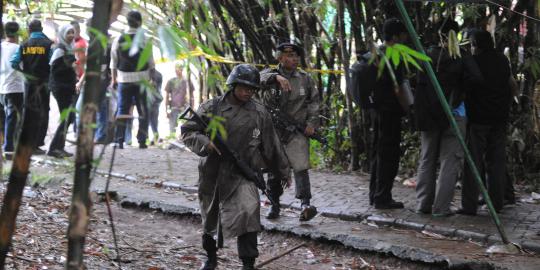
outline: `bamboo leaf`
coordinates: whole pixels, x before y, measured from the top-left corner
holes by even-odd
[[[130,36],[128,35],[123,35],[124,39],[124,42],[120,44],[121,49],[122,51],[126,51],[130,49],[132,45],[132,40]]]
[[[147,64],[150,58],[151,56],[152,58],[152,43],[148,41],[143,51],[142,52],[140,57],[138,61],[136,70],[139,71]]]
[[[108,39],[107,35],[104,34],[100,31],[94,28],[90,27],[89,26],[88,31],[93,34],[94,34],[95,38],[100,42],[100,44],[105,51],[107,49]]]
[[[395,44],[394,47],[398,50],[412,56],[413,57],[423,61],[431,61],[431,59],[430,57],[411,48],[405,45],[401,44]]]
[[[399,65],[400,61],[400,53],[398,51],[394,50],[392,50],[391,56],[392,62],[395,68],[396,67]]]
[[[421,67],[414,58],[410,57],[407,60],[407,62],[411,63],[414,67],[415,66],[418,70],[423,71],[423,69]]]
[[[411,56],[401,51],[400,52],[400,53],[404,60],[403,62],[405,67],[408,73],[409,71],[410,73],[409,63],[409,59],[411,59]]]
[[[184,11],[183,24],[184,29],[189,30],[187,31],[191,30],[192,14],[192,9],[188,9]]]
[[[165,57],[171,60],[175,59],[180,50],[179,45],[179,39],[180,39],[176,33],[169,28],[171,27],[164,26],[160,26],[157,31],[160,42],[160,48],[161,52],[165,55]]]
[[[226,120],[226,119],[220,116],[210,114],[207,116],[211,119],[210,120],[206,129],[206,132],[210,134],[210,140],[214,140],[218,133],[219,133],[220,138],[221,136],[225,141],[227,138],[227,133],[225,128],[223,124]]]
[[[76,113],[78,112],[76,108],[72,107],[69,107],[63,110],[62,111],[60,115],[60,122],[62,122],[68,119],[69,115],[72,113]]]

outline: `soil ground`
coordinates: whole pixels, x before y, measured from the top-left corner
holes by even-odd
[[[197,269],[205,259],[204,252],[200,245],[201,234],[200,219],[192,216],[173,216],[151,211],[131,208],[121,208],[114,200],[111,205],[118,238],[118,244],[121,256],[120,265],[123,269]],[[66,260],[67,248],[66,230],[68,225],[67,218],[71,196],[71,185],[66,180],[72,178],[61,168],[57,168],[52,176],[49,166],[34,164],[32,182],[39,182],[44,172],[49,171],[46,187],[35,186],[25,188],[25,195],[18,217],[16,234],[14,238],[13,247],[6,264],[6,269],[63,269]],[[429,269],[440,269],[440,267],[402,260],[392,257],[352,250],[335,243],[313,241],[282,233],[262,232],[259,236],[259,250],[261,254],[257,262],[262,262],[303,242],[304,246],[268,264],[260,269]],[[116,254],[105,202],[98,196],[94,194],[93,212],[86,241],[85,260],[88,269],[119,269],[119,264],[115,260]],[[225,242],[226,247],[219,252],[220,269],[239,269],[241,265],[237,257],[235,240],[229,240]],[[3,181],[0,186],[0,199],[2,199],[7,184]]]

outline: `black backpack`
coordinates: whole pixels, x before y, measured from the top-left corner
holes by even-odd
[[[372,53],[366,53],[360,57],[360,59],[352,65],[349,71],[350,83],[348,90],[353,100],[362,110],[366,110],[375,107],[374,92],[376,84],[377,78],[377,68],[374,62],[370,63]]]

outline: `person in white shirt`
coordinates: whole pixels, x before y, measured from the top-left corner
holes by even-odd
[[[3,107],[0,111],[2,127],[5,135],[3,150],[7,160],[12,157],[15,147],[15,141],[17,136],[16,131],[21,123],[22,117],[22,111],[24,91],[24,82],[23,75],[19,72],[13,69],[10,61],[13,55],[19,50],[18,39],[19,24],[15,22],[7,22],[4,26],[6,36],[5,40],[1,42],[1,53],[0,88],[0,102]]]
[[[127,15],[129,30],[114,40],[112,44],[110,68],[111,70],[111,86],[118,84],[118,105],[117,116],[125,115],[129,115],[134,100],[139,116],[139,130],[137,135],[137,139],[139,143],[139,149],[147,148],[146,141],[148,134],[149,119],[148,118],[148,107],[146,104],[146,94],[141,90],[142,82],[151,80],[149,70],[154,68],[154,62],[152,56],[139,67],[139,60],[148,41],[145,37],[142,28],[142,17],[140,12],[132,10]],[[120,149],[124,148],[123,147],[126,125],[126,119],[117,119],[116,140]],[[130,44],[126,50],[125,46]]]

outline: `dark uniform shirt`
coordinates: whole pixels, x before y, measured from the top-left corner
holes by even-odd
[[[23,42],[14,56],[11,61],[12,68],[20,70],[20,63],[22,63],[22,70],[26,76],[26,79],[32,81],[38,81],[43,82],[48,81],[50,72],[49,61],[51,59],[52,53],[51,46],[53,43],[50,39],[41,32],[32,32],[29,39]]]
[[[511,101],[511,89],[509,83],[511,72],[508,59],[501,53],[494,50],[489,50],[474,56],[474,59],[480,71],[483,78],[483,83],[473,83],[467,88],[466,99],[465,103],[467,112],[468,120],[473,123],[491,125],[508,121]]]

